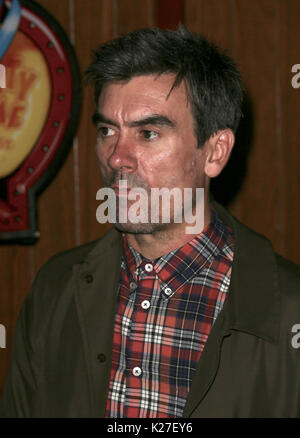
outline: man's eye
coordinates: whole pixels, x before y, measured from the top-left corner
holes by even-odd
[[[151,140],[158,137],[159,135],[156,131],[148,130],[143,130],[142,132],[142,136],[147,140]]]
[[[109,137],[114,135],[115,134],[115,130],[111,128],[107,127],[99,127],[98,130],[99,134],[103,137]]]

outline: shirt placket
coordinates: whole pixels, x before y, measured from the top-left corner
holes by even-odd
[[[132,305],[133,310],[131,316],[131,328],[129,337],[127,338],[126,353],[126,390],[124,408],[124,417],[140,417],[143,413],[150,401],[146,398],[150,393],[144,391],[145,387],[145,383],[149,382],[148,366],[146,366],[146,359],[144,354],[147,349],[147,329],[149,318],[155,310],[152,294],[156,277],[152,264],[148,262],[143,262],[138,269],[139,274],[136,278],[130,277],[131,288],[135,291],[131,293],[129,298],[133,300]]]

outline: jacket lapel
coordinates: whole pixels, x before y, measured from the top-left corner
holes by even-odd
[[[200,403],[213,382],[218,370],[223,338],[230,335],[231,330],[243,331],[273,343],[278,343],[281,312],[280,311],[280,295],[278,283],[278,276],[275,257],[272,247],[269,241],[248,228],[235,219],[221,206],[214,201],[212,204],[223,221],[232,228],[235,236],[235,247],[233,264],[228,298],[213,327],[206,343],[193,380],[184,411],[184,417],[189,417],[193,411]]]
[[[118,232],[112,229],[96,246],[90,253],[85,260],[73,267],[76,278],[76,289],[75,293],[77,310],[81,328],[85,354],[86,365],[88,372],[90,388],[93,409],[92,415],[96,417],[104,417],[110,376],[112,349],[112,342],[115,312],[121,260],[121,245],[120,236]]]

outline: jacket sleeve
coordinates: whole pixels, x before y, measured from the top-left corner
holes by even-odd
[[[38,376],[41,372],[40,365],[40,360],[38,352],[38,347],[35,317],[35,297],[39,284],[38,276],[30,292],[26,298],[18,318],[14,334],[11,362],[0,405],[0,417],[31,417],[33,413],[36,400],[36,395],[38,388]]]

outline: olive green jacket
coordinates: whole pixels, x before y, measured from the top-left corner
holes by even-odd
[[[109,384],[113,331],[122,246],[119,232],[113,229],[99,240],[57,255],[48,261],[40,271],[22,309],[16,328],[11,365],[2,400],[1,415],[12,417],[104,417]],[[234,230],[236,242],[231,281],[228,298],[212,329],[199,362],[184,411],[184,417],[300,417],[300,336],[296,336],[300,321],[300,268],[274,253],[268,240],[241,224],[219,205],[213,203],[221,218]]]

